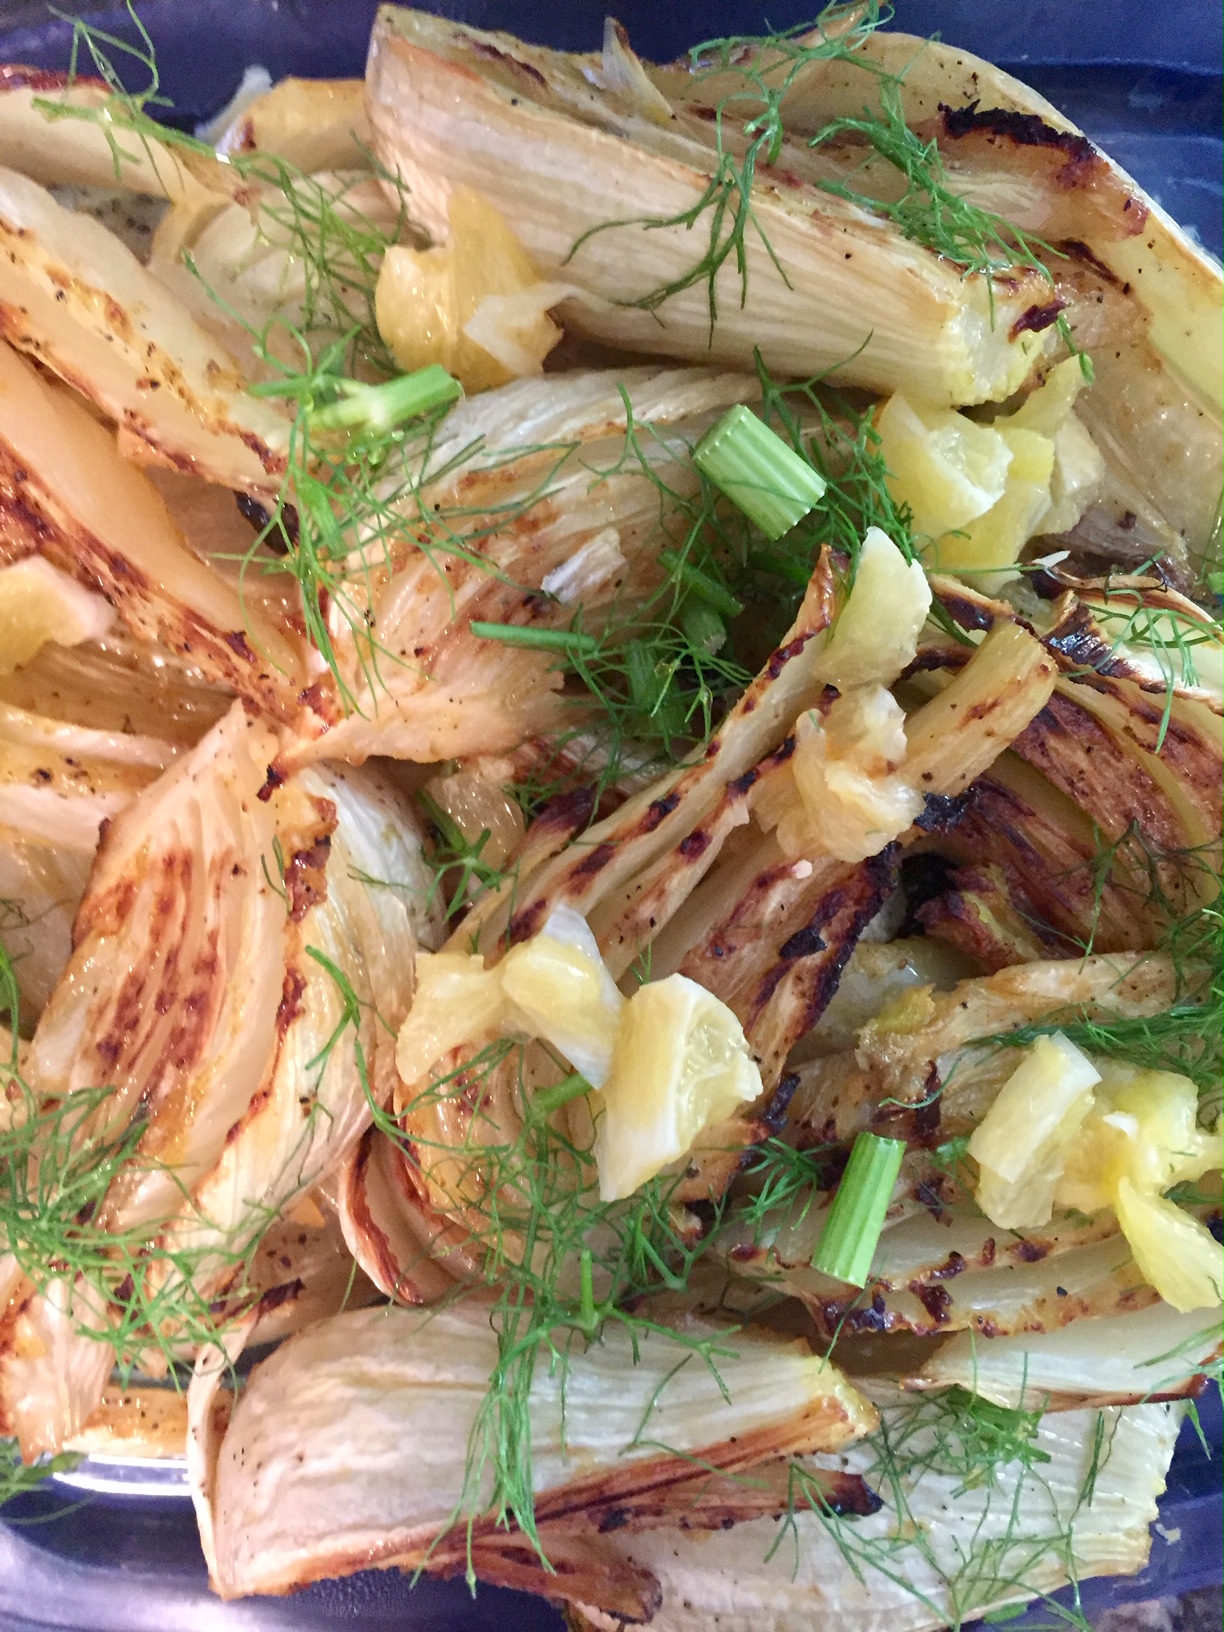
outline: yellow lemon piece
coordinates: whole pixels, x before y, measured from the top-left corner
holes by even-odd
[[[739,1105],[755,1100],[763,1090],[758,1067],[751,1058],[741,1025],[729,1008],[698,984],[678,974],[642,987],[629,999],[622,1014],[609,1077],[604,1087],[595,1143],[601,1200],[612,1201],[626,1197],[663,1169],[687,1154],[705,1129],[727,1118]]]
[[[1198,1128],[1198,1092],[1189,1078],[1173,1073],[1140,1069],[1112,1062],[1102,1064],[1102,1080],[1096,1089],[1094,1105],[1070,1149],[1064,1173],[1056,1188],[1057,1203],[1088,1213],[1113,1205],[1118,1184],[1125,1177],[1141,1190],[1157,1194],[1180,1182],[1196,1180],[1221,1163],[1221,1139]]]
[[[486,970],[482,957],[460,953],[417,954],[416,989],[410,1011],[397,1037],[396,1064],[402,1081],[410,1085],[424,1080],[432,1067],[460,1045],[479,1038],[498,1027],[503,1017],[505,1002],[498,970]]]
[[[939,409],[894,395],[876,418],[893,498],[910,505],[916,532],[929,538],[928,565],[969,577],[979,587],[990,590],[1016,576],[1015,565],[1026,542],[1040,532],[1064,532],[1076,524],[1099,492],[1104,474],[1104,460],[1084,425],[1075,417],[1074,404],[1086,383],[1077,357],[1060,363],[1014,413],[984,426],[955,410]]]
[[[1080,393],[1087,383],[1078,357],[1070,357],[1054,367],[1043,382],[1006,421],[1008,425],[1040,433],[1052,438],[1067,420]]]
[[[626,1002],[602,959],[593,936],[582,917],[571,908],[556,908],[540,934],[512,948],[498,967],[503,992],[519,1013],[513,1018],[518,1027],[552,1044],[589,1083],[600,1088],[609,1074],[618,1027]]]
[[[1054,1203],[1090,1214],[1112,1206],[1142,1276],[1165,1300],[1182,1312],[1219,1305],[1224,1274],[1224,1251],[1200,1222],[1159,1193],[1178,1181],[1197,1178],[1220,1164],[1220,1140],[1197,1127],[1197,1094],[1193,1083],[1180,1075],[1105,1062],[1102,1074],[1060,1034],[1037,1041],[968,1143],[968,1151],[980,1165],[977,1201],[991,1221],[1007,1229],[1048,1223]]]
[[[1090,1214],[1113,1205],[1118,1182],[1130,1173],[1139,1129],[1136,1120],[1114,1110],[1107,1099],[1096,1101],[1068,1152],[1064,1169],[1055,1186],[1055,1200],[1060,1205]]]
[[[979,1165],[978,1204],[989,1219],[1002,1228],[1019,1228],[1048,1223],[1052,1214],[1056,1184],[1064,1170],[1070,1142],[1093,1107],[1093,1087],[1101,1078],[1093,1063],[1061,1033],[1039,1038],[1027,1051],[969,1141],[968,1153]]]
[[[1184,1075],[1156,1070],[1140,1070],[1123,1065],[1103,1068],[1103,1080],[1097,1096],[1108,1095],[1119,1113],[1133,1117],[1139,1129],[1133,1152],[1131,1177],[1138,1186],[1164,1191],[1177,1183],[1195,1180],[1222,1163],[1220,1133],[1210,1134],[1198,1126],[1199,1099],[1195,1084]]]
[[[469,394],[500,385],[540,364],[562,333],[530,299],[519,298],[536,286],[544,287],[526,253],[498,210],[472,189],[460,187],[451,195],[447,244],[423,250],[394,245],[385,254],[376,289],[376,321],[398,365],[408,373],[437,362],[458,378]],[[504,346],[520,366],[513,368],[467,331],[473,326],[501,352]]]
[[[932,985],[924,984],[909,987],[893,993],[861,1029],[860,1034],[865,1046],[871,1046],[891,1035],[913,1035],[934,1020],[936,1011]]]
[[[940,569],[971,576],[974,584],[987,590],[1016,576],[1014,566],[1025,543],[1038,531],[1051,508],[1051,486],[1055,461],[1055,443],[1049,436],[999,421],[994,429],[1007,445],[1011,456],[1005,492],[987,512],[965,525],[959,532],[940,536],[932,551],[932,564]]]
[[[1103,457],[1083,423],[1072,413],[1054,435],[1054,460],[1050,486],[1051,508],[1041,521],[1042,532],[1049,534],[1069,531],[1078,523],[1091,503],[1100,495],[1106,472]]]
[[[1119,1224],[1132,1250],[1137,1265],[1145,1280],[1172,1306],[1182,1312],[1220,1306],[1224,1281],[1224,1247],[1214,1240],[1206,1226],[1163,1197],[1140,1190],[1125,1176],[1118,1184],[1115,1203]]]
[[[791,771],[800,800],[778,820],[778,842],[787,856],[829,854],[851,863],[876,854],[910,826],[923,809],[923,796],[892,771],[905,759],[904,713],[883,685],[849,689],[834,702],[823,722],[809,714],[798,721]]]
[[[895,500],[910,505],[915,531],[932,538],[964,527],[990,510],[1005,494],[1013,451],[996,427],[980,425],[957,412],[914,404],[898,393],[883,406],[876,423],[882,453],[889,473],[888,486]]]
[[[853,585],[824,642],[814,653],[815,674],[839,690],[875,683],[890,685],[913,660],[921,630],[929,611],[932,597],[929,582],[919,561],[907,562],[897,545],[879,528],[867,528],[856,563]]]
[[[7,674],[29,661],[48,642],[69,646],[104,635],[113,623],[114,611],[103,598],[91,593],[40,557],[30,557],[0,570],[0,674]]]

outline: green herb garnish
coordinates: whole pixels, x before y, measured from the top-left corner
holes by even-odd
[[[591,236],[621,226],[705,228],[705,250],[685,273],[624,304],[654,312],[675,294],[703,282],[707,285],[710,333],[718,318],[716,279],[729,260],[739,275],[741,308],[748,299],[747,243],[754,234],[785,283],[790,282],[754,209],[753,192],[761,166],[777,165],[787,138],[785,102],[796,83],[816,62],[845,61],[859,68],[878,95],[878,108],[864,107],[861,116],[836,118],[805,140],[814,149],[849,137],[882,160],[905,185],[899,198],[891,200],[853,186],[854,169],[845,180],[819,177],[811,185],[893,223],[905,238],[985,279],[993,303],[993,280],[1018,268],[1030,269],[1054,284],[1044,257],[1059,254],[1052,246],[954,192],[935,139],[923,140],[907,124],[900,95],[905,73],[893,75],[862,52],[862,45],[893,14],[891,6],[867,0],[860,4],[831,3],[815,21],[767,36],[738,36],[702,43],[689,53],[694,87],[711,78],[735,86],[722,94],[713,110],[713,172],[700,198],[686,210],[669,217],[632,217],[591,227],[571,245],[570,258]],[[1064,318],[1058,331],[1090,380],[1091,362],[1079,352]]]
[[[466,910],[475,890],[496,888],[508,874],[505,869],[495,866],[485,858],[484,853],[492,834],[486,827],[473,842],[468,841],[459,826],[423,789],[415,797],[426,817],[433,840],[430,859],[435,872],[434,890],[441,890],[445,880],[449,886],[449,895],[444,898],[444,910],[448,920],[458,917]]]
[[[825,178],[816,183],[820,189],[892,221],[907,238],[963,267],[966,275],[979,274],[991,282],[998,274],[1023,266],[1053,279],[1036,252],[1054,253],[1045,241],[1027,237],[1002,217],[967,201],[951,189],[935,138],[923,141],[907,124],[901,102],[901,79],[879,74],[879,111],[833,120],[808,140],[813,149],[851,135],[884,160],[906,182],[902,196],[892,203],[856,189],[848,183]]]
[[[776,163],[785,137],[782,104],[794,81],[815,61],[849,58],[892,11],[877,0],[865,0],[860,4],[834,4],[827,7],[815,24],[803,24],[769,37],[735,37],[705,42],[688,52],[696,84],[704,77],[732,73],[743,85],[720,99],[714,117],[714,170],[700,198],[690,208],[670,217],[638,217],[602,223],[582,234],[570,248],[568,259],[594,234],[636,224],[652,228],[705,226],[706,249],[685,274],[626,304],[654,312],[676,293],[704,282],[708,290],[709,322],[712,333],[718,314],[716,279],[725,262],[732,261],[740,277],[740,305],[746,304],[748,288],[747,242],[751,234],[758,238],[785,282],[787,277],[755,215],[752,196],[758,166]],[[737,125],[748,146],[737,158],[737,142],[726,139]]]
[[[1224,908],[1214,847],[1174,853],[1153,850],[1136,830],[1130,827],[1117,841],[1103,845],[1095,863],[1097,907],[1107,883],[1121,881],[1121,887],[1135,896],[1138,909],[1151,914],[1161,926],[1153,954],[1169,957],[1176,982],[1175,1000],[1168,1009],[1149,1017],[1116,1016],[1072,1010],[986,1041],[1020,1047],[1058,1030],[1081,1048],[1146,1069],[1170,1071],[1189,1077],[1200,1090],[1201,1115],[1208,1122],[1218,1106],[1224,1069]]]
[[[311,408],[310,428],[316,432],[343,430],[372,439],[385,438],[409,421],[449,406],[463,394],[459,382],[437,363],[417,371],[376,384],[340,377],[334,380],[331,403]],[[255,385],[250,388],[251,395],[296,394],[295,384],[273,382],[266,386]]]

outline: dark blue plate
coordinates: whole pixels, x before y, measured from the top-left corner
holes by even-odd
[[[374,1572],[314,1587],[288,1600],[250,1600],[224,1607],[208,1594],[191,1509],[181,1497],[82,1492],[55,1484],[7,1506],[0,1529],[0,1628],[8,1632],[269,1632],[276,1628],[304,1632],[562,1632],[562,1618],[538,1600],[488,1588],[471,1597],[461,1583],[423,1582],[413,1590],[394,1572]],[[1060,106],[1217,256],[1221,249],[1221,13],[1205,0],[1103,0],[1070,6],[1063,0],[897,0],[898,27],[942,37],[1005,66]],[[156,44],[163,91],[174,102],[173,121],[189,128],[225,105],[248,65],[261,64],[273,75],[350,76],[361,74],[376,0],[148,0],[139,10]],[[1179,1440],[1148,1567],[1138,1577],[1089,1581],[1080,1591],[1085,1609],[1180,1593],[1221,1580],[1223,1436],[1219,1394],[1213,1389],[1200,1404],[1204,1444],[1187,1423]],[[617,0],[614,9],[644,56],[664,61],[704,38],[784,27],[810,18],[822,0]],[[566,49],[591,49],[601,39],[604,0],[446,0],[429,9]],[[72,27],[41,4],[0,2],[0,60],[64,68]],[[136,38],[122,12],[98,8],[85,14],[112,32]],[[1033,1618],[1050,1625],[1048,1609]]]

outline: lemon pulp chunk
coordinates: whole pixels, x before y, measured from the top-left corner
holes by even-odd
[[[498,967],[503,991],[516,1012],[510,1022],[555,1046],[593,1087],[602,1086],[610,1069],[614,1043],[625,1002],[602,958],[597,944],[584,919],[572,907],[556,907],[539,935],[512,948]]]
[[[1058,364],[1015,412],[982,425],[961,412],[893,396],[881,410],[876,421],[893,499],[910,505],[916,532],[929,540],[930,564],[943,571],[974,574],[977,586],[989,590],[1017,576],[1015,564],[1025,543],[1037,534],[1065,531],[1074,526],[1097,494],[1105,472],[1102,456],[1073,410],[1076,399],[1086,382],[1077,357]]]
[[[1115,1203],[1118,1220],[1141,1273],[1167,1303],[1182,1312],[1219,1306],[1224,1278],[1224,1252],[1204,1224],[1164,1197],[1140,1189],[1124,1176],[1117,1185]]]
[[[1061,1033],[1039,1038],[1029,1049],[969,1141],[968,1150],[981,1169],[976,1199],[984,1214],[1003,1229],[1046,1224],[1052,1215],[1055,1187],[1066,1163],[1068,1143],[1093,1107],[1092,1089],[1101,1077],[1092,1062]]]
[[[113,610],[105,600],[87,590],[39,556],[29,557],[0,570],[0,673],[8,673],[32,659],[47,641],[69,646],[106,634],[114,620]]]
[[[480,954],[419,952],[416,964],[416,988],[409,1013],[398,1035],[396,1055],[398,1074],[407,1085],[423,1080],[433,1066],[455,1048],[498,1026],[506,1004],[496,970],[487,970]]]
[[[797,723],[791,769],[801,808],[779,822],[778,837],[785,854],[831,855],[852,863],[876,854],[908,827],[922,811],[923,796],[893,772],[906,756],[903,711],[886,689],[878,685],[851,688],[834,701],[823,722],[809,713]]]
[[[864,535],[850,591],[825,640],[815,651],[814,665],[817,676],[843,692],[849,687],[877,683],[890,685],[914,659],[921,630],[930,609],[932,595],[928,579],[919,561],[907,561],[895,543],[879,527],[869,527]]]
[[[485,304],[491,304],[494,329],[500,319],[507,332],[503,337],[537,369],[562,334],[543,311],[514,299],[542,283],[522,246],[496,207],[470,188],[459,187],[451,195],[449,211],[450,238],[447,244],[423,250],[397,245],[386,251],[375,292],[377,326],[400,367],[409,372],[436,361],[457,377],[469,393],[504,384],[525,368],[512,369],[471,336],[470,327]]]
[[[1005,440],[1012,454],[1006,491],[985,514],[964,526],[963,533],[941,538],[935,552],[937,565],[943,570],[980,572],[995,570],[1003,576],[985,583],[984,588],[1016,576],[1013,567],[1025,542],[1039,531],[1051,507],[1051,486],[1055,457],[1055,443],[1046,435],[999,421],[999,433]]]
[[[453,1050],[490,1034],[522,1032],[553,1044],[597,1091],[595,1153],[602,1200],[619,1200],[692,1149],[705,1129],[726,1119],[741,1104],[760,1097],[761,1076],[736,1015],[708,990],[678,973],[639,988],[627,1001],[619,991],[585,920],[569,906],[555,908],[541,934],[512,948],[490,969],[479,954],[419,954],[415,1000],[397,1038],[397,1067],[405,1085],[421,1081]]]
[[[876,422],[889,475],[889,486],[895,500],[910,505],[915,531],[933,538],[965,526],[991,509],[1004,494],[1013,452],[996,428],[977,424],[956,411],[915,405],[898,393],[887,401]]]
[[[1165,1301],[1182,1311],[1218,1306],[1224,1281],[1224,1250],[1202,1223],[1160,1193],[1178,1182],[1195,1179],[1220,1166],[1220,1139],[1197,1126],[1198,1098],[1194,1083],[1179,1075],[1106,1061],[1100,1071],[1060,1033],[1034,1044],[970,1140],[968,1152],[979,1164],[978,1204],[991,1220],[1005,1229],[1048,1223],[1054,1204],[1091,1214],[1112,1206],[1141,1274]]]
[[[704,1130],[729,1116],[738,1105],[757,1099],[763,1087],[738,1019],[726,1005],[694,981],[677,974],[642,987],[629,999],[622,1014],[608,1080],[604,1086],[595,1144],[601,1200],[619,1200],[690,1151]]]

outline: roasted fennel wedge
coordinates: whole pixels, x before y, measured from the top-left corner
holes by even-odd
[[[870,213],[804,184],[784,166],[758,171],[759,181],[728,180],[710,133],[695,122],[684,128],[614,31],[604,56],[571,57],[411,11],[386,7],[376,24],[369,70],[369,110],[377,152],[390,170],[403,174],[428,229],[445,232],[447,195],[458,185],[486,190],[511,212],[517,232],[540,268],[584,291],[564,304],[565,322],[629,350],[650,349],[690,359],[749,367],[755,347],[771,369],[806,375],[833,369],[843,381],[881,389],[911,379],[939,401],[1001,400],[1022,384],[1043,344],[1024,319],[1049,293],[1039,272],[1024,268],[1006,292],[963,274]],[[714,243],[728,206],[750,219],[731,253]],[[641,77],[613,84],[613,51]],[[707,232],[713,242],[705,266],[694,273]]]
[[[435,932],[427,881],[414,896],[372,883],[385,871],[407,878],[420,865],[418,830],[392,789],[367,772],[307,772],[260,800],[276,738],[237,706],[112,823],[77,918],[74,958],[39,1020],[8,1151],[7,1236],[18,1274],[1,1368],[5,1418],[28,1452],[50,1447],[79,1430],[97,1404],[113,1357],[156,1367],[199,1344],[195,1316],[214,1328],[210,1306],[228,1293],[244,1305],[249,1261],[272,1220],[332,1168],[367,1125],[375,1100],[392,1092],[390,1035],[375,1017],[407,1011],[417,942]],[[53,1264],[43,1255],[48,1214],[63,1218],[64,1251]],[[350,1002],[363,1037],[358,1051],[334,1046]],[[59,1348],[31,1335],[51,1323]]]
[[[614,1323],[591,1345],[568,1344],[564,1372],[537,1372],[526,1405],[535,1453],[536,1521],[542,1539],[555,1534],[575,1552],[554,1580],[540,1556],[481,1513],[495,1491],[492,1461],[465,1472],[465,1453],[482,1438],[481,1404],[498,1349],[484,1306],[469,1302],[429,1313],[374,1309],[323,1323],[288,1343],[254,1373],[222,1431],[211,1402],[226,1374],[222,1355],[205,1353],[197,1367],[190,1410],[196,1422],[194,1499],[205,1510],[211,1577],[224,1596],[287,1590],[321,1577],[387,1563],[448,1573],[465,1566],[469,1550],[487,1578],[520,1585],[535,1563],[536,1585],[574,1600],[600,1581],[609,1610],[622,1613],[638,1594],[637,1618],[651,1614],[659,1595],[648,1574],[609,1567],[599,1538],[601,1511],[632,1515],[639,1498],[649,1505],[672,1489],[680,1512],[691,1500],[694,1474],[735,1475],[782,1455],[840,1449],[876,1426],[876,1412],[831,1365],[802,1344],[708,1326],[688,1333],[698,1346],[679,1347],[664,1331],[636,1340]],[[256,1467],[276,1497],[270,1506],[246,1470]],[[301,1449],[304,1430],[319,1455]],[[339,1525],[335,1497],[346,1491]],[[382,1470],[370,1478],[372,1457]]]

